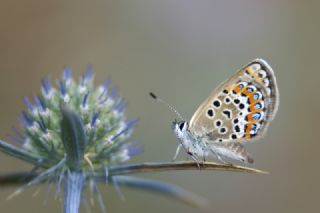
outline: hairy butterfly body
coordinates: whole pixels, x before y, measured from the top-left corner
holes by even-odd
[[[176,158],[181,148],[185,149],[188,154],[196,161],[201,160],[205,160],[206,156],[213,155],[223,162],[227,159],[242,161],[246,163],[253,163],[253,159],[244,148],[243,144],[258,138],[262,137],[265,133],[270,122],[276,114],[279,103],[279,95],[274,72],[267,62],[261,59],[256,59],[238,71],[226,81],[216,88],[202,104],[198,108],[189,122],[182,119],[182,121],[174,121],[172,127],[176,135],[180,142],[174,158]]]

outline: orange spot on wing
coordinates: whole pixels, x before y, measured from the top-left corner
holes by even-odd
[[[249,99],[251,106],[254,106],[255,103],[259,101],[257,99],[256,101],[253,97],[253,95],[252,95],[248,97],[250,98]],[[250,107],[250,109],[251,109],[251,108]]]
[[[244,91],[241,92],[244,94],[249,98],[250,104],[250,109],[252,112],[254,109],[255,108],[251,108],[252,107],[254,107],[255,103],[259,102],[257,101],[259,100],[255,100],[253,96],[255,93],[255,91],[251,92],[246,89],[247,88],[246,86]]]
[[[251,92],[247,91],[247,87],[245,87],[242,92],[244,95],[245,93],[245,95],[250,97],[251,96]]]
[[[229,93],[233,88],[232,86],[227,86],[226,89]]]
[[[256,110],[255,108],[255,104],[251,104],[249,107],[251,113],[252,112]]]
[[[250,132],[252,125],[252,123],[248,123],[247,126],[246,130],[245,131],[245,137],[248,139],[251,137]]]
[[[258,122],[253,118],[253,114],[258,112],[262,112],[264,110],[259,109],[255,109],[255,104],[260,101],[259,100],[255,100],[253,97],[256,91],[253,91],[251,92],[247,90],[247,87],[244,87],[241,92],[241,93],[245,95],[249,98],[250,103],[249,110],[250,108],[250,112],[247,116],[247,120],[248,122],[245,131],[245,138],[250,140],[251,136],[250,132],[253,124]]]
[[[243,89],[244,88],[240,88],[237,86],[235,86],[233,90],[236,94],[239,94]]]
[[[262,82],[262,78],[260,78],[255,70],[254,70],[250,67],[249,67],[246,69],[249,74],[253,77],[255,78],[255,80],[261,83]]]

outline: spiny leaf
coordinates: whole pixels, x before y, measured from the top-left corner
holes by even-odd
[[[61,136],[64,146],[67,158],[67,164],[73,169],[77,169],[79,168],[84,155],[85,144],[86,142],[86,137],[81,118],[74,112],[64,103],[61,103],[60,106],[62,115],[61,126]]]

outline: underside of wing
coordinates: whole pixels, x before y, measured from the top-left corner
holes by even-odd
[[[229,159],[241,161],[247,163],[253,163],[254,160],[253,159],[250,154],[246,151],[244,147],[241,143],[235,142],[230,143],[226,142],[221,142],[223,143],[211,143],[209,146],[210,149],[213,154],[219,158],[217,159],[224,161],[223,159]]]
[[[190,126],[189,130],[197,137],[203,138],[210,142],[242,142],[261,137],[266,131],[267,127],[276,114],[279,102],[279,95],[275,77],[272,69],[263,59],[256,59],[237,72],[230,78],[213,91],[209,97],[203,102],[194,114],[190,121]]]

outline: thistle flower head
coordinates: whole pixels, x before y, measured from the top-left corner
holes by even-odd
[[[23,99],[27,109],[22,112],[20,119],[23,125],[22,132],[16,134],[16,139],[22,143],[22,147],[28,152],[39,159],[40,164],[47,168],[54,166],[64,158],[66,158],[66,166],[75,166],[79,169],[84,170],[99,170],[109,164],[117,164],[128,160],[142,150],[130,139],[133,128],[137,122],[137,119],[127,120],[125,114],[126,102],[118,96],[116,88],[110,86],[110,79],[107,79],[100,87],[94,87],[92,67],[88,66],[87,70],[81,77],[78,83],[72,77],[72,73],[70,68],[65,68],[62,77],[57,83],[57,87],[53,87],[51,82],[47,79],[43,79],[41,83],[41,94],[30,99],[28,98]]]
[[[79,212],[80,203],[87,203],[82,196],[82,190],[87,184],[91,193],[90,200],[96,197],[101,208],[105,212],[104,203],[97,186],[95,182],[102,182],[114,185],[120,195],[119,185],[159,192],[194,206],[203,207],[207,204],[203,199],[177,186],[163,182],[127,176],[122,176],[139,172],[190,169],[199,169],[201,165],[197,162],[161,163],[150,163],[115,165],[126,161],[133,156],[140,153],[142,149],[131,140],[131,134],[137,120],[127,120],[125,114],[126,102],[117,95],[117,89],[110,86],[110,79],[106,80],[101,86],[95,88],[93,84],[93,75],[91,65],[81,77],[78,83],[72,78],[71,68],[66,68],[61,78],[57,83],[57,87],[53,87],[51,82],[47,79],[42,80],[41,94],[33,97],[31,101],[28,97],[24,99],[27,109],[23,111],[20,118],[23,127],[21,132],[15,129],[12,138],[23,146],[18,147],[4,141],[0,140],[0,151],[4,153],[36,165],[30,173],[15,174],[0,178],[2,183],[11,182],[23,182],[28,183],[12,194],[9,199],[21,193],[26,187],[41,183],[56,183],[57,195],[60,194],[62,184],[64,191],[64,213],[75,213]],[[202,169],[211,169],[231,171],[238,171],[256,173],[265,173],[262,171],[240,166],[202,162]]]

